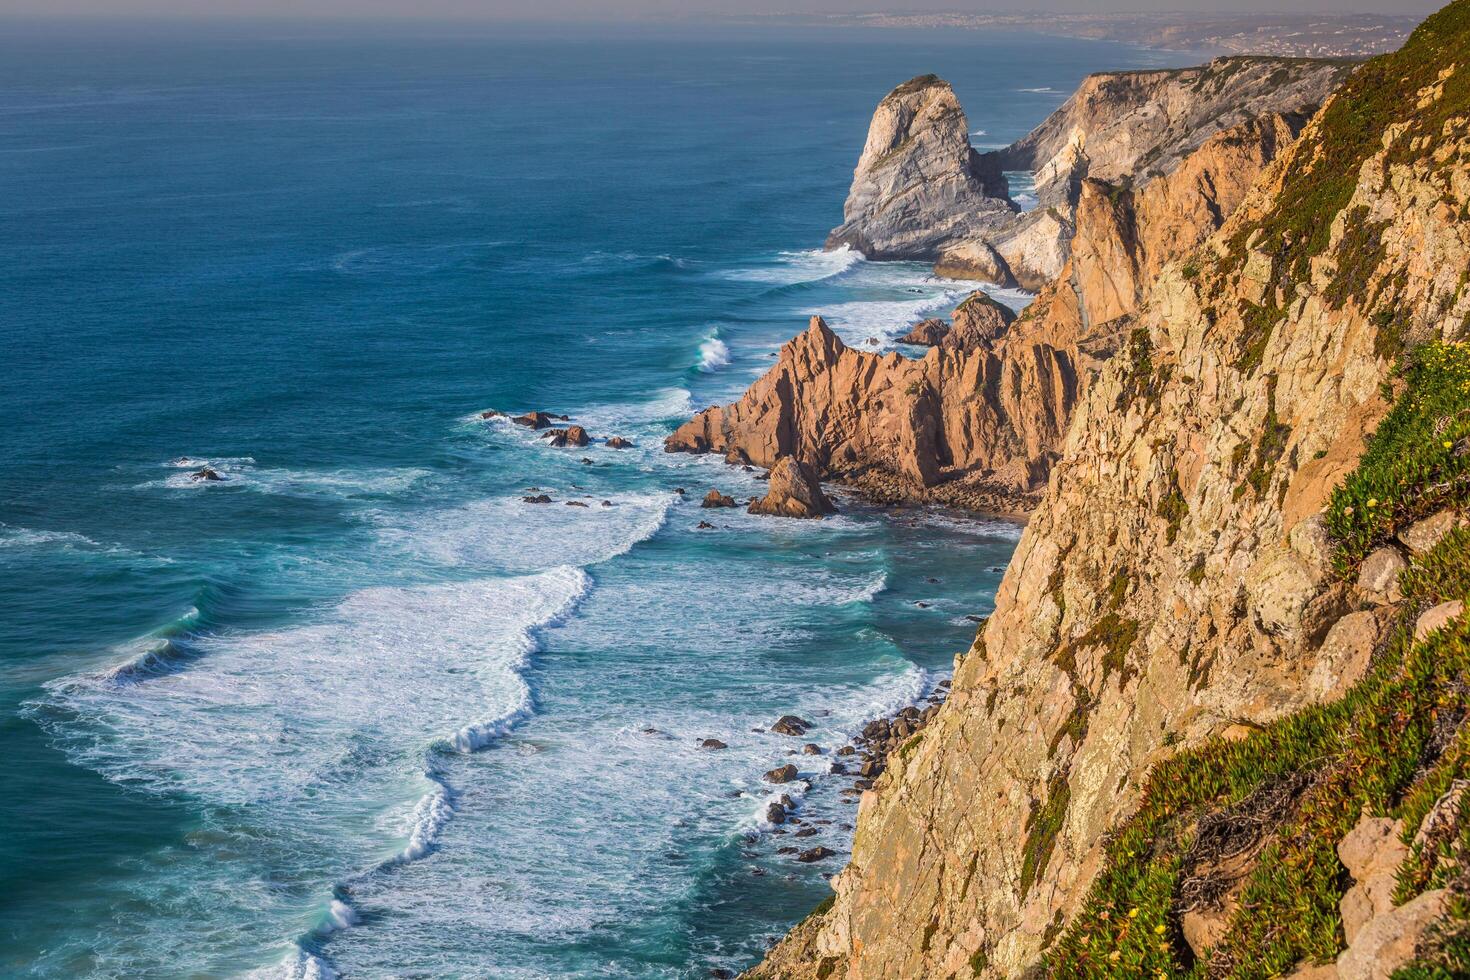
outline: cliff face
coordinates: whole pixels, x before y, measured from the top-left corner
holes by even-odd
[[[1140,186],[1172,170],[1213,134],[1269,114],[1310,113],[1352,73],[1351,62],[1225,56],[1197,68],[1099,73],[1087,77],[1066,103],[1023,139],[1002,150],[984,155],[985,163],[999,170],[1035,170],[1038,197],[1044,207],[1075,202],[1080,181],[1086,177],[1112,183],[1127,179]]]
[[[849,350],[820,320],[784,348],[777,364],[734,405],[705,410],[666,441],[670,451],[744,453],[756,464],[771,466],[781,456],[794,455],[825,476],[855,483],[880,499],[918,499],[1007,512],[1025,511],[1034,505],[1060,447],[1078,396],[1126,336],[1131,315],[1164,264],[1200,242],[1238,206],[1248,184],[1291,138],[1300,123],[1275,115],[1243,124],[1206,142],[1172,174],[1140,191],[1122,190],[1088,180],[1082,187],[1073,257],[1058,280],[1046,287],[1016,325],[995,317],[995,305],[979,294],[955,311],[955,327],[939,349],[918,360]]]
[[[1308,115],[1351,70],[1348,64],[1297,59],[1225,58],[1194,69],[1090,75],[1068,102],[1028,136],[1004,150],[980,155],[970,147],[966,118],[949,84],[930,74],[904,83],[878,103],[845,206],[843,224],[829,234],[827,248],[850,245],[871,258],[932,260],[946,274],[1038,289],[1061,273],[1076,226],[1074,213],[1085,179],[1142,187],[1156,177],[1171,173],[1214,134],[1277,115]],[[1035,170],[1042,207],[1021,214],[1010,201],[1002,170]]]
[[[1352,79],[1258,182],[1233,217],[1188,260],[1166,268],[1126,342],[1083,395],[1049,483],[1002,583],[994,613],[957,665],[952,695],[934,721],[899,752],[862,802],[852,862],[834,882],[835,904],[804,921],[751,975],[757,977],[1155,976],[1281,976],[1305,959],[1328,964],[1312,976],[1382,977],[1412,955],[1464,969],[1450,938],[1470,927],[1445,911],[1467,895],[1460,781],[1470,775],[1464,672],[1470,664],[1470,629],[1455,602],[1470,595],[1470,532],[1451,532],[1470,496],[1470,348],[1459,345],[1470,325],[1470,2],[1461,0],[1425,23],[1400,53],[1376,60]],[[1391,363],[1422,341],[1450,341],[1417,354],[1390,388]],[[1409,853],[1407,877],[1379,874]]]
[[[985,164],[970,145],[966,118],[948,82],[928,74],[900,85],[877,105],[844,209],[844,223],[829,234],[827,248],[850,245],[871,258],[932,258],[939,244],[949,239],[985,233],[1014,213],[1000,170]]]

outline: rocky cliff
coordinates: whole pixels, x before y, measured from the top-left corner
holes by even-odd
[[[1024,512],[1034,505],[1060,447],[1078,397],[1125,338],[1132,314],[1165,263],[1201,242],[1239,205],[1252,179],[1291,141],[1302,120],[1276,115],[1249,121],[1206,141],[1170,175],[1136,191],[1086,180],[1079,196],[1074,254],[1059,279],[1045,288],[1017,325],[980,292],[955,311],[953,330],[930,324],[939,348],[919,360],[850,350],[819,320],[783,349],[777,364],[734,405],[706,410],[671,436],[666,445],[671,451],[745,453],[754,463],[769,466],[782,456],[794,455],[828,478],[846,480],[882,500],[921,500],[1001,512]]]
[[[829,234],[827,248],[850,245],[871,258],[933,258],[941,242],[986,233],[1016,212],[1008,197],[1004,178],[996,167],[986,164],[970,145],[965,115],[949,84],[934,75],[924,75],[899,85],[877,105],[844,209],[844,223]]]
[[[1423,23],[1403,49],[1358,71],[1259,180],[1232,217],[1187,260],[1165,268],[1120,352],[1083,394],[1053,473],[1000,588],[994,613],[957,663],[952,695],[929,726],[890,756],[888,770],[863,797],[851,864],[834,880],[835,898],[801,924],[751,974],[752,978],[1284,976],[1362,978],[1463,976],[1470,967],[1470,726],[1470,625],[1463,613],[1470,586],[1470,344],[1470,0],[1460,0]]]
[[[869,257],[935,260],[946,274],[1037,289],[1061,273],[1075,228],[1074,213],[1084,179],[1139,186],[1171,172],[1213,135],[1265,117],[1309,114],[1352,69],[1344,62],[1241,57],[1220,59],[1200,68],[1146,72],[1121,72],[1089,76],[1069,101],[1026,138],[1001,151],[979,154],[970,147],[966,118],[949,84],[930,74],[900,85],[877,105],[844,209],[844,223],[830,233],[826,247],[853,246]],[[1010,202],[1003,170],[1035,170],[1042,207],[1023,214]]]
[[[1032,132],[1009,147],[984,155],[983,162],[994,169],[1035,171],[1038,198],[1043,206],[1075,202],[1079,182],[1086,177],[1112,183],[1128,180],[1140,186],[1175,169],[1179,163],[1214,134],[1270,114],[1310,113],[1350,75],[1356,64],[1345,61],[1234,56],[1215,59],[1202,67],[1097,73],[1087,77],[1069,99]]]

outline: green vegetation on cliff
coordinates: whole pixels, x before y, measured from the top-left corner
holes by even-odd
[[[1140,809],[1110,840],[1105,867],[1078,915],[1050,953],[1049,971],[1059,977],[1176,976],[1266,978],[1280,975],[1301,961],[1326,962],[1343,947],[1339,904],[1349,882],[1335,849],[1363,812],[1403,818],[1413,828],[1454,779],[1470,777],[1470,686],[1470,620],[1463,616],[1416,643],[1413,624],[1423,610],[1442,601],[1470,599],[1470,531],[1450,533],[1401,578],[1406,602],[1368,676],[1339,701],[1303,711],[1238,740],[1217,739],[1171,758],[1151,772]],[[1374,437],[1359,467],[1332,500],[1333,527],[1343,529],[1338,566],[1348,573],[1374,541],[1387,538],[1446,499],[1434,489],[1443,469],[1418,464],[1417,434],[1470,419],[1470,346],[1438,343],[1411,357],[1398,405]],[[1195,903],[1220,897],[1222,860],[1255,854],[1237,900],[1239,908],[1207,960],[1196,960],[1180,930],[1180,914]],[[1468,923],[1452,923],[1432,965],[1404,976],[1450,976],[1470,967],[1470,942],[1452,941]],[[1401,875],[1399,901],[1453,881],[1432,855],[1418,854]],[[1450,910],[1470,916],[1470,893]],[[1385,503],[1366,509],[1369,493],[1383,493]],[[1430,455],[1441,461],[1442,439]],[[1372,520],[1352,521],[1365,508]]]

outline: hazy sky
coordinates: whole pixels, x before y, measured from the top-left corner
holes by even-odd
[[[1439,0],[1235,0],[1225,3],[1214,0],[1045,0],[1029,3],[1022,0],[759,0],[551,0],[0,0],[0,15],[140,17],[256,17],[305,19],[528,20],[567,19],[595,21],[679,17],[683,15],[728,14],[743,11],[767,13],[808,13],[885,10],[1059,10],[1083,12],[1161,10],[1196,10],[1204,12],[1368,12],[1425,14],[1443,5]]]

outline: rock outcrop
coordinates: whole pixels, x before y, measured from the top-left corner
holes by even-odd
[[[968,350],[942,346],[932,348],[919,360],[892,353],[882,355],[849,349],[820,317],[813,317],[807,331],[783,346],[777,364],[734,405],[708,408],[666,439],[666,451],[738,453],[760,466],[772,466],[786,456],[811,466],[817,475],[849,482],[884,500],[915,499],[967,503],[1009,514],[1041,485],[1050,447],[1056,445],[1075,394],[1075,378],[1063,354],[1039,343],[1027,356],[1008,357],[987,346]]]
[[[1259,180],[1235,213],[1187,262],[1166,265],[1121,349],[1084,392],[1048,484],[997,593],[995,611],[957,665],[951,696],[912,750],[894,754],[861,805],[851,862],[834,881],[835,901],[803,921],[749,976],[790,980],[821,978],[1181,975],[1196,967],[1205,976],[1382,976],[1410,958],[1429,965],[1416,975],[1462,975],[1467,881],[1459,830],[1436,830],[1437,798],[1464,777],[1470,628],[1463,616],[1414,641],[1415,616],[1470,591],[1470,539],[1453,530],[1398,578],[1402,598],[1356,588],[1361,560],[1427,516],[1454,527],[1469,498],[1470,318],[1470,0],[1459,0],[1420,27],[1403,49],[1360,70]],[[1351,945],[1343,948],[1344,894],[1354,884],[1337,851],[1367,809],[1373,818],[1402,817],[1415,842],[1387,900],[1380,861],[1365,861]],[[1381,615],[1387,638],[1365,642],[1375,664],[1359,681],[1327,674],[1325,689],[1312,687],[1334,630],[1377,633]],[[1236,893],[1241,900],[1194,953],[1178,929],[1182,913]]]
[[[940,274],[1037,289],[1061,275],[1079,225],[1076,210],[1087,179],[1139,189],[1172,172],[1216,134],[1279,116],[1302,121],[1352,72],[1351,62],[1230,56],[1197,68],[1105,73],[1089,76],[1069,100],[1028,136],[1004,149],[981,154],[970,148],[966,118],[948,83],[929,74],[902,84],[878,104],[845,206],[843,223],[828,236],[827,247],[852,246],[869,257],[931,260]],[[1024,214],[1010,201],[1004,175],[1007,170],[1035,171],[1040,206]]]
[[[748,512],[753,514],[799,518],[816,518],[836,512],[836,508],[822,490],[816,476],[810,467],[793,457],[788,456],[780,459],[770,471],[767,495],[749,504]]]
[[[1059,450],[1075,403],[1102,366],[1127,341],[1134,313],[1168,261],[1178,259],[1216,230],[1240,204],[1251,182],[1292,141],[1302,122],[1272,115],[1214,135],[1169,175],[1135,191],[1086,180],[1081,187],[1074,252],[1059,279],[1045,287],[1020,319],[981,291],[955,309],[952,326],[925,320],[903,342],[932,344],[936,349],[920,360],[851,350],[818,321],[783,350],[777,364],[734,405],[706,410],[666,441],[667,450],[729,454],[768,467],[783,455],[794,455],[824,477],[853,483],[880,500],[921,500],[1013,514],[1031,508]]]
[[[998,169],[982,165],[980,155],[970,145],[966,118],[949,84],[935,75],[923,75],[898,86],[877,105],[844,209],[844,223],[829,234],[826,247],[852,246],[870,258],[934,258],[942,241],[984,233],[1015,212]]]

